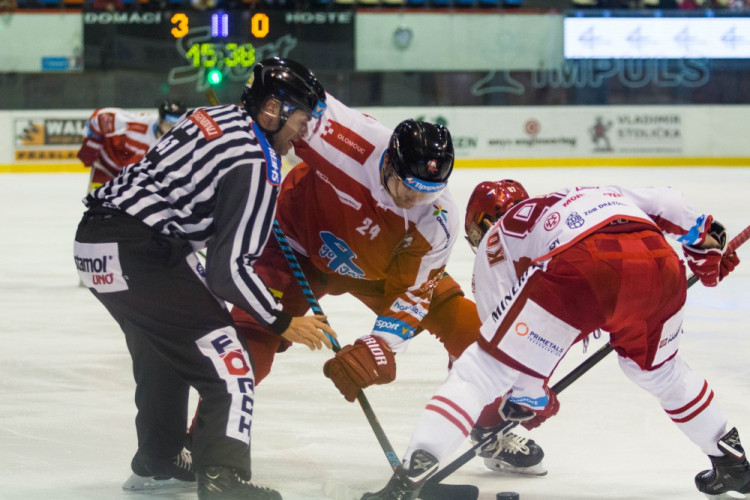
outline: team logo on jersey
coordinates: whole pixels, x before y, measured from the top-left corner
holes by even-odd
[[[559,212],[554,212],[549,214],[546,219],[544,223],[544,230],[550,231],[556,227],[559,223],[561,219]]]
[[[319,250],[319,254],[321,258],[328,259],[328,267],[336,273],[358,279],[364,279],[365,275],[363,270],[353,262],[358,257],[351,249],[347,243],[330,232],[321,230],[320,235],[323,244]]]
[[[188,119],[196,124],[201,131],[204,137],[208,141],[217,138],[223,135],[223,132],[219,126],[206,111],[202,109],[197,109]]]
[[[375,146],[352,130],[333,120],[328,120],[324,130],[320,136],[323,140],[359,163],[363,165],[375,149]]]
[[[567,226],[572,229],[576,229],[582,227],[585,223],[585,219],[576,212],[573,212],[567,217],[566,222]]]
[[[439,269],[430,271],[429,277],[422,285],[419,289],[419,294],[424,294],[430,292],[436,288],[439,280],[442,279],[445,273],[445,268],[444,266]]]

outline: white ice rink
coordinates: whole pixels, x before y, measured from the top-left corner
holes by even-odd
[[[80,174],[0,174],[0,415],[0,499],[95,499],[196,498],[195,493],[140,495],[121,491],[135,447],[133,388],[129,358],[122,334],[113,320],[87,290],[79,287],[72,257],[73,238],[88,177]],[[520,491],[521,500],[635,499],[701,499],[693,484],[694,474],[710,465],[708,459],[676,429],[652,397],[640,391],[620,373],[613,354],[560,395],[561,413],[530,435],[544,447],[549,475],[537,478],[502,477],[490,472],[477,458],[446,481],[476,484],[483,499],[494,500],[497,491]],[[258,388],[252,437],[253,480],[280,490],[287,500],[335,498],[322,492],[324,484],[337,481],[358,493],[380,489],[390,475],[390,468],[358,404],[348,404],[322,374],[322,365],[331,353],[296,346],[277,357],[272,373]],[[738,253],[745,261],[728,279],[712,290],[696,284],[689,292],[681,351],[689,364],[709,381],[722,408],[750,447],[750,244]],[[621,184],[630,186],[667,184],[681,190],[698,207],[724,222],[732,236],[750,223],[750,168],[604,168],[557,169],[455,170],[450,184],[462,211],[473,186],[481,180],[513,177],[523,182],[532,196],[570,185]],[[445,377],[447,357],[435,338],[423,333],[398,360],[398,378],[393,384],[366,389],[366,394],[397,453],[403,452],[422,407]],[[323,299],[322,304],[343,345],[368,332],[375,317],[354,299],[342,297]],[[472,253],[462,238],[456,246],[448,269],[469,293]],[[584,359],[582,346],[576,345],[557,371],[553,382]],[[589,355],[601,344],[601,340],[589,347]]]

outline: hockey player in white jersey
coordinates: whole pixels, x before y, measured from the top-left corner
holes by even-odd
[[[628,189],[621,187],[572,188],[531,199],[518,181],[483,182],[475,188],[468,205],[465,224],[467,239],[477,253],[472,284],[482,324],[480,339],[466,350],[454,364],[448,378],[425,407],[404,456],[404,466],[398,469],[382,491],[365,494],[364,499],[415,499],[427,479],[462,443],[482,408],[493,399],[508,395],[503,411],[520,406],[518,421],[526,428],[534,428],[558,412],[559,404],[546,382],[571,345],[599,329],[607,331],[623,372],[636,384],[656,397],[667,415],[686,436],[708,456],[713,466],[694,477],[698,490],[711,497],[732,491],[750,494],[750,469],[736,429],[729,426],[707,381],[691,370],[678,353],[687,286],[684,265],[664,236],[680,241],[689,267],[705,286],[714,286],[740,263],[734,251],[726,254],[726,229],[709,215],[699,213],[671,188]]]
[[[114,107],[108,107],[95,110],[87,121],[86,136],[78,153],[79,158],[85,166],[91,168],[88,192],[92,191],[104,183],[117,176],[125,166],[140,161],[149,149],[185,115],[187,109],[183,103],[177,100],[165,99],[159,106],[157,112],[149,113],[136,113]]]

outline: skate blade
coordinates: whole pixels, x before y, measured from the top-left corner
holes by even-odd
[[[704,494],[708,499],[713,500],[742,500],[748,498],[745,494],[733,491],[729,491],[718,495],[712,495],[705,493]]]
[[[485,465],[491,470],[503,474],[519,476],[545,476],[548,472],[546,468],[542,462],[529,467],[517,467],[497,459],[489,459],[485,459]]]
[[[153,477],[143,477],[133,473],[122,485],[122,490],[136,492],[140,491],[171,490],[182,490],[196,488],[196,482],[184,481],[173,478],[160,480]]]

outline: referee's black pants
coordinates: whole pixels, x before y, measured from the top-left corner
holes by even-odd
[[[202,397],[193,431],[192,450],[194,467],[198,472],[210,465],[232,466],[244,475],[250,472],[249,437],[254,398],[254,379],[250,357],[244,345],[237,337],[232,318],[224,306],[206,287],[202,278],[202,269],[188,242],[159,234],[140,221],[121,212],[100,207],[91,209],[85,213],[76,233],[75,260],[81,279],[115,319],[123,330],[132,359],[136,389],[135,400],[138,411],[136,421],[139,450],[146,455],[161,458],[173,458],[182,448],[186,436],[189,387],[193,386]]]

